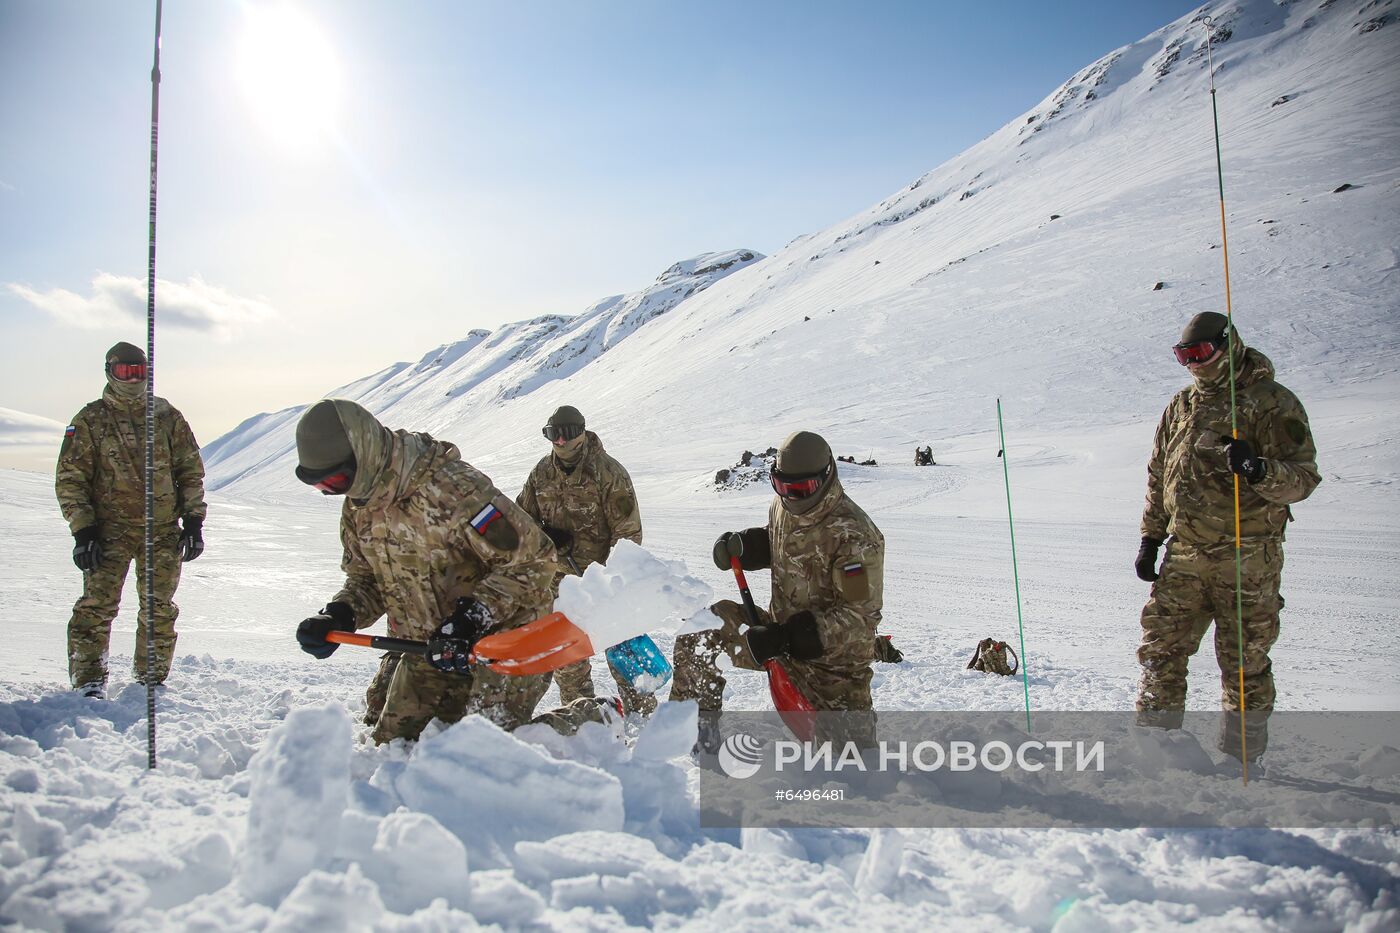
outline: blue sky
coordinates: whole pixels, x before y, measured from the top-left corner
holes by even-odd
[[[706,251],[745,247],[772,254],[796,236],[830,226],[897,190],[1036,104],[1076,70],[1193,9],[1186,3],[709,2],[305,2],[282,4],[170,0],[164,12],[161,92],[158,275],[176,285],[162,320],[158,390],[182,408],[205,443],[254,413],[312,401],[331,388],[484,327],[545,313],[577,313],[598,298],[643,287],[673,262]],[[0,323],[3,327],[0,406],[63,421],[102,389],[101,352],[117,339],[144,340],[145,223],[153,2],[0,1]],[[274,91],[251,89],[246,62],[253,22],[271,6],[292,6],[320,39],[331,63],[310,75],[293,70]],[[334,92],[309,100],[325,124],[290,143],[266,119],[327,74]]]

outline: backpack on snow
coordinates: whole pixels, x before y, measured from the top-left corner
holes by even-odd
[[[1019,659],[1007,643],[985,638],[978,643],[973,656],[966,668],[1008,676],[1015,674],[1019,667]]]

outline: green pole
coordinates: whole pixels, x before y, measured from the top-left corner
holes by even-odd
[[[1005,442],[1001,403],[998,396],[997,401],[998,428],[1000,443],[999,456],[1002,460],[1007,502],[1013,569],[1018,619],[1018,627],[1021,650],[1021,668],[1025,701],[1028,732],[1032,731],[1031,724],[1028,682],[1028,660],[1024,638],[1024,628],[1014,532],[1009,475],[1008,459]]]

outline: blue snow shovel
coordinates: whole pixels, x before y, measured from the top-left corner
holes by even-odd
[[[605,655],[610,666],[622,676],[633,689],[647,693],[657,693],[671,678],[673,669],[670,663],[649,635],[642,634],[606,649]]]

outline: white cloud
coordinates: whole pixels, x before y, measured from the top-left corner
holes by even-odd
[[[182,283],[157,279],[156,312],[158,322],[181,328],[212,333],[221,339],[229,339],[240,328],[276,317],[277,311],[265,302],[235,295],[217,286],[210,285],[197,275]],[[62,288],[41,292],[24,285],[9,283],[9,289],[21,298],[65,324],[85,329],[98,329],[145,322],[147,307],[145,282],[138,278],[100,273],[93,279],[91,295],[86,297]]]

